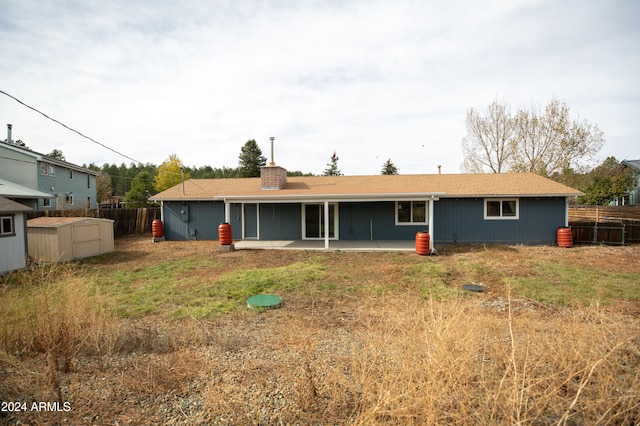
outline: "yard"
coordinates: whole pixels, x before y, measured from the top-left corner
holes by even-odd
[[[640,246],[606,247],[441,246],[437,257],[422,257],[412,253],[381,253],[266,251],[219,252],[214,241],[150,243],[151,237],[129,237],[116,240],[116,252],[70,264],[39,266],[0,278],[0,422],[8,424],[342,424],[634,424],[640,413]],[[246,297],[262,292],[279,294],[285,303],[276,310],[247,309]],[[481,285],[485,291],[478,293],[461,290],[466,282]]]

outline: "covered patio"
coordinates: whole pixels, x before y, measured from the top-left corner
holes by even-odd
[[[325,249],[325,240],[297,240],[293,241],[281,240],[244,240],[233,243],[236,250],[250,249],[253,250],[268,249],[285,250],[313,250],[322,251],[326,250],[333,251],[358,251],[362,252],[373,251],[396,252],[397,251],[415,251],[415,241],[410,241],[358,240],[328,240],[328,249]]]

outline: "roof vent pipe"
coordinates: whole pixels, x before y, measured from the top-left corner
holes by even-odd
[[[436,166],[438,167],[438,174],[441,174],[441,165]]]
[[[271,138],[270,136],[271,146],[271,157],[270,166],[275,166],[274,157],[274,139],[276,139],[272,136]]]
[[[7,124],[7,142],[8,144],[12,144],[12,124]]]

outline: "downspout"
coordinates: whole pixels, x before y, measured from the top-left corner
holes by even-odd
[[[434,238],[435,240],[434,233],[434,197],[433,194],[429,200],[429,235],[430,233],[429,248],[430,254],[435,254],[436,252],[435,248],[434,247]]]

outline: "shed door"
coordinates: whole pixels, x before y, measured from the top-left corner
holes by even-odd
[[[101,254],[100,247],[100,231],[99,224],[90,224],[74,224],[73,229],[73,258],[75,259],[89,257]]]

